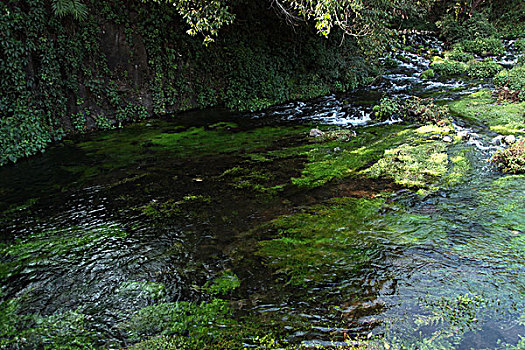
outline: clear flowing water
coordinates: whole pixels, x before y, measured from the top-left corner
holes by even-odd
[[[95,334],[95,345],[104,348],[121,348],[162,331],[141,332],[129,324],[145,308],[160,304],[210,301],[203,288],[226,271],[240,280],[239,288],[227,297],[233,307],[233,319],[276,334],[286,344],[333,346],[361,337],[376,347],[480,349],[517,346],[525,332],[525,177],[502,175],[485,162],[497,147],[491,144],[492,134],[485,126],[461,119],[454,120],[456,130],[469,130],[475,137],[452,145],[448,152],[463,157],[469,165],[465,180],[423,197],[385,179],[371,180],[358,175],[337,179],[313,189],[297,187],[292,179],[301,177],[310,160],[307,152],[315,147],[306,135],[311,126],[324,125],[354,129],[363,147],[389,136],[388,130],[403,130],[404,125],[375,124],[371,117],[371,102],[382,96],[432,95],[444,100],[477,90],[485,83],[419,79],[420,73],[430,65],[426,56],[404,52],[406,59],[375,85],[347,96],[329,96],[311,101],[298,101],[249,115],[235,115],[219,110],[187,113],[168,120],[152,121],[101,135],[91,135],[54,146],[43,155],[0,169],[0,272],[3,312],[14,299],[18,306],[12,317],[30,317],[19,323],[38,331],[25,333],[5,347],[32,348],[39,331],[50,339],[73,329],[74,335]],[[423,47],[443,50],[436,39],[419,37]],[[0,318],[6,328],[1,335],[14,340],[8,330],[11,320]],[[245,347],[257,346],[257,341],[246,339]],[[337,157],[337,149],[327,151],[326,157]]]

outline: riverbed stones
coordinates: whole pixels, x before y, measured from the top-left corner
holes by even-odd
[[[464,130],[457,132],[457,137],[462,140],[468,140],[470,137],[470,135],[468,131]]]
[[[311,137],[320,137],[324,136],[325,133],[319,129],[317,128],[315,128],[310,130],[309,135]]]
[[[504,138],[504,142],[508,145],[514,144],[516,141],[516,137],[513,135],[509,135]]]

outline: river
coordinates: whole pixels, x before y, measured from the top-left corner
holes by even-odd
[[[379,123],[372,119],[372,105],[382,97],[432,96],[441,103],[490,86],[490,82],[449,79],[422,79],[419,74],[429,67],[428,50],[443,51],[443,44],[432,37],[419,36],[409,39],[425,47],[424,53],[401,51],[389,73],[374,85],[343,95],[332,95],[309,101],[296,101],[256,113],[236,114],[221,110],[194,111],[159,120],[152,120],[110,132],[84,136],[52,146],[46,153],[0,169],[0,270],[2,307],[0,348],[34,348],[68,343],[74,348],[122,348],[157,335],[197,338],[218,348],[236,348],[226,340],[240,335],[243,348],[332,347],[360,344],[365,348],[437,348],[472,349],[519,348],[525,335],[525,177],[503,175],[486,161],[500,147],[491,142],[496,135],[480,122],[453,117],[454,131],[467,131],[472,137],[449,144],[444,152],[465,165],[460,178],[423,193],[383,177],[369,177],[362,171],[371,166],[367,149],[378,157],[390,146],[380,143],[418,127],[395,120]],[[312,127],[356,132],[349,142],[314,143],[307,133]],[[347,157],[348,153],[363,156],[362,164]],[[511,52],[500,63],[512,64]]]

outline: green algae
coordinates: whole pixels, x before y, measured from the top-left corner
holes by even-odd
[[[39,198],[31,198],[20,204],[15,204],[10,206],[5,210],[1,212],[0,222],[7,222],[13,219],[13,217],[19,216],[19,215],[31,213],[32,208],[39,200]]]
[[[382,158],[364,173],[374,178],[388,176],[393,178],[395,182],[401,185],[409,187],[424,187],[432,190],[436,188],[432,185],[448,172],[448,156],[445,152],[447,146],[442,142],[435,141],[415,146],[404,144],[398,147],[386,150]]]
[[[97,335],[95,331],[89,328],[89,322],[86,315],[78,310],[73,310],[65,312],[58,312],[48,316],[41,316],[37,314],[21,314],[20,309],[20,298],[15,299],[8,299],[0,302],[0,341],[0,348],[17,349],[96,349],[95,343],[97,339]]]
[[[208,205],[212,202],[212,198],[210,196],[200,195],[188,194],[183,196],[180,200],[171,199],[164,201],[153,200],[137,209],[144,214],[151,217],[169,217],[181,215],[191,206],[197,206],[199,207]]]
[[[429,190],[435,190],[439,187],[436,183],[449,173],[449,160],[446,151],[448,147],[443,141],[432,141],[437,137],[450,134],[452,130],[449,125],[441,126],[429,124],[417,127],[396,126],[366,129],[354,139],[349,142],[332,142],[322,146],[309,149],[301,148],[297,151],[307,155],[308,160],[301,177],[292,178],[292,183],[300,187],[311,188],[321,186],[334,179],[340,179],[354,175],[367,176],[372,178],[387,177],[399,184],[410,187],[423,187]],[[458,179],[464,172],[458,172],[453,176]]]
[[[457,154],[453,154],[453,155],[449,157],[452,165],[452,169],[449,172],[447,176],[447,181],[449,185],[456,185],[464,181],[464,180],[472,168],[471,164],[466,155],[467,151],[462,151]]]
[[[38,264],[38,262],[70,254],[80,254],[103,242],[110,237],[119,238],[123,238],[127,236],[126,232],[116,225],[105,225],[96,227],[82,227],[78,226],[65,229],[59,229],[44,231],[32,234],[24,238],[18,239],[12,243],[0,246],[0,255],[2,258],[0,265],[0,278],[6,278],[21,273],[24,269],[29,268],[29,269]]]
[[[257,167],[248,168],[237,166],[224,171],[220,176],[220,178],[225,179],[228,183],[228,184],[234,188],[242,190],[248,190],[264,194],[274,195],[283,190],[287,183],[278,184],[274,184],[275,180],[275,175],[267,169],[258,170]],[[262,162],[271,161],[267,158],[264,158]],[[249,157],[253,160],[253,157]]]
[[[451,111],[463,117],[486,123],[493,131],[504,134],[525,134],[525,102],[517,103],[505,103],[497,104],[496,99],[492,96],[492,92],[486,88],[477,92],[450,103],[449,107]]]
[[[218,277],[214,279],[211,283],[207,282],[203,288],[206,292],[212,295],[216,295],[223,296],[231,293],[235,290],[240,287],[240,281],[233,271],[229,270],[224,270]]]
[[[329,275],[334,273],[333,265],[345,266],[345,268],[358,270],[361,264],[370,260],[368,248],[365,244],[357,244],[355,237],[355,230],[357,225],[361,225],[376,214],[384,202],[377,200],[343,198],[330,200],[326,205],[318,205],[292,215],[280,217],[271,222],[277,236],[260,242],[260,247],[256,253],[257,255],[265,258],[266,264],[275,270],[278,274],[287,276],[288,282],[294,285],[299,285],[311,282],[321,282]]]
[[[124,296],[125,295],[130,294],[137,298],[145,297],[151,299],[160,299],[166,295],[166,289],[165,285],[160,283],[149,281],[129,281],[121,284],[117,290],[117,293]]]
[[[135,349],[196,349],[236,349],[241,348],[244,341],[256,333],[250,333],[250,325],[241,323],[233,318],[233,310],[229,302],[217,297],[230,294],[239,287],[240,282],[237,276],[230,270],[225,270],[216,278],[203,286],[202,290],[213,296],[210,300],[196,301],[161,302],[140,309],[128,320],[120,324],[119,328],[128,334],[130,338],[138,342],[130,348]]]
[[[225,153],[235,152],[250,152],[260,148],[265,148],[269,147],[276,141],[283,138],[297,133],[298,128],[274,127],[263,127],[261,128],[238,132],[228,132],[224,130],[208,130],[204,128],[191,128],[185,131],[177,133],[162,133],[151,139],[152,147],[158,147],[169,151],[179,157],[195,157]]]

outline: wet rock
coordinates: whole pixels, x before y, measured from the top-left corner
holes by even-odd
[[[504,142],[508,145],[514,144],[516,141],[516,137],[513,135],[509,135],[504,138]]]
[[[452,143],[453,141],[452,137],[451,137],[447,135],[443,137],[442,141],[448,143]]]
[[[495,145],[501,145],[503,142],[504,136],[500,135],[501,136],[498,136],[492,139],[491,143]]]
[[[468,131],[462,130],[464,131],[460,131],[457,133],[457,137],[462,140],[468,140],[470,137],[470,135]]]
[[[310,130],[309,135],[311,137],[322,137],[324,134],[324,132],[319,129],[315,128]]]

